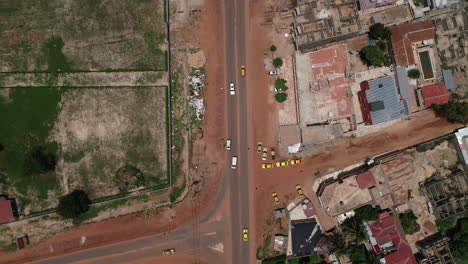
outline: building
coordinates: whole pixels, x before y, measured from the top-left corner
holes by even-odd
[[[444,70],[442,71],[444,82],[448,90],[453,91],[455,88],[455,84],[453,79],[453,75],[451,70]]]
[[[405,66],[414,65],[418,64],[419,59],[418,59],[416,54],[418,47],[427,47],[435,37],[435,28],[433,23],[430,19],[425,21],[415,22],[391,27],[390,30],[392,32],[391,41],[395,62],[399,66]]]
[[[373,9],[384,6],[394,4],[398,1],[396,0],[360,0],[358,1],[359,5],[359,10],[364,10]]]
[[[371,188],[375,186],[376,185],[376,181],[371,171],[367,171],[357,175],[356,178],[359,188],[362,189],[362,190]]]
[[[398,219],[396,216],[383,213],[379,216],[379,220],[374,222],[367,226],[370,236],[370,241],[374,249],[377,254],[382,253],[385,255],[385,263],[390,264],[417,264],[416,260],[406,239],[404,232]]]
[[[437,9],[453,7],[463,7],[463,5],[462,1],[458,0],[431,0],[430,2],[431,6],[433,9]]]
[[[358,94],[363,120],[367,125],[377,124],[406,117],[410,115],[408,102],[400,96],[397,90],[394,75],[392,75],[372,80],[361,82],[361,90]]]
[[[422,101],[421,103],[425,108],[429,107],[434,104],[444,104],[448,103],[449,99],[449,93],[444,83],[440,83],[432,85],[421,87],[421,97]]]
[[[297,0],[297,6],[294,11],[294,32],[293,37],[296,49],[303,51],[311,50],[329,43],[357,36],[361,28],[358,19],[358,14],[353,0]]]
[[[312,219],[292,220],[290,224],[290,233],[289,235],[291,243],[290,248],[288,244],[288,256],[298,257],[314,255],[318,255],[318,252],[324,251],[321,249],[326,246],[326,240],[322,230],[320,226],[316,220],[313,217]]]
[[[456,11],[447,13],[439,16],[434,20],[437,35],[436,42],[439,56],[442,62],[448,65],[465,65],[468,52],[468,22],[466,19],[462,10],[456,10]],[[448,89],[451,90],[448,84],[446,83]],[[445,74],[444,79],[445,81]]]
[[[465,164],[467,164],[468,166],[468,127],[464,127],[466,128],[459,129],[455,134],[458,144],[460,152],[464,160]]]
[[[15,201],[12,199],[10,199],[6,196],[0,196],[0,223],[5,223],[10,222],[15,220],[16,210]]]
[[[418,259],[419,263],[424,264],[455,264],[453,257],[450,250],[449,243],[450,238],[439,233],[436,233],[420,241],[416,242],[416,246],[419,250]]]

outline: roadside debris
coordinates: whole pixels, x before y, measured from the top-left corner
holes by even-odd
[[[189,99],[189,103],[195,110],[196,120],[203,120],[205,115],[205,111],[204,100],[201,94],[204,88],[205,84],[205,75],[201,69],[194,69],[189,77],[190,94]]]

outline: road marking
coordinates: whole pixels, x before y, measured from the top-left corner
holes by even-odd
[[[205,236],[211,236],[216,234],[218,232],[210,232],[212,233],[207,233],[203,235]]]

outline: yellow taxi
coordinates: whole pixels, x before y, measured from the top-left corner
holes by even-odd
[[[257,153],[261,153],[262,151],[263,142],[262,141],[258,141],[257,144]]]
[[[297,193],[301,199],[304,195],[302,190],[302,186],[299,184],[297,184],[296,187]]]
[[[273,192],[272,195],[273,199],[276,205],[277,204],[279,203],[279,198],[276,192]]]
[[[244,78],[246,73],[246,69],[245,65],[241,65],[240,68],[242,78],[243,76]]]
[[[162,251],[163,256],[172,255],[176,254],[175,253],[175,249],[173,248],[169,249],[166,249]]]
[[[276,162],[276,167],[284,167],[289,165],[288,161],[280,161]]]
[[[290,164],[293,165],[300,164],[302,160],[300,159],[292,159],[291,161],[290,159]]]
[[[263,163],[262,165],[262,169],[269,169],[274,167],[272,163]]]
[[[247,228],[244,228],[242,234],[243,232],[243,241],[246,242],[249,240],[248,233],[249,235],[249,232]]]

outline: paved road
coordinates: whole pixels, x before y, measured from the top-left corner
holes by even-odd
[[[231,230],[232,238],[232,264],[249,263],[249,242],[242,241],[242,228],[249,228],[248,160],[247,115],[246,91],[247,90],[245,77],[240,77],[240,66],[245,64],[246,59],[245,56],[245,19],[244,0],[224,0],[225,12],[225,30],[226,34],[225,38],[226,64],[226,81],[236,83],[236,96],[227,95],[228,109],[227,113],[228,123],[228,137],[233,141],[233,147],[231,151],[228,155],[229,160],[233,154],[239,157],[238,168],[227,173],[230,187],[231,203],[231,211],[230,216],[232,220]]]

